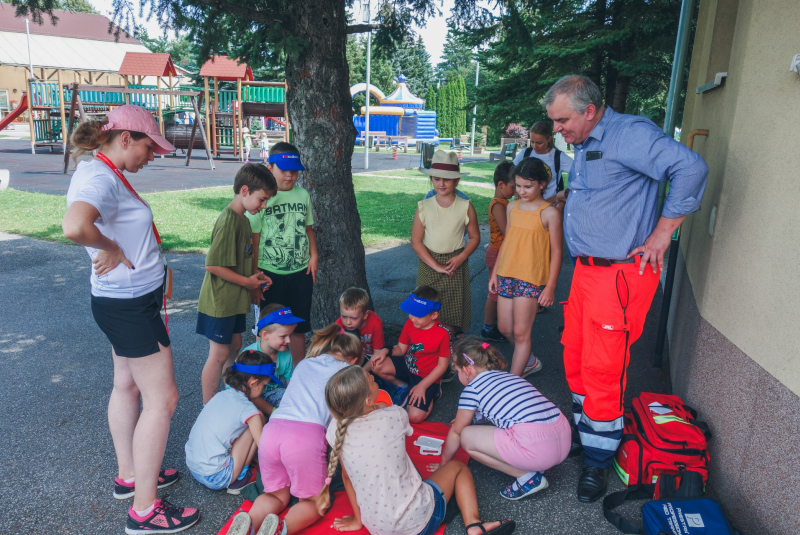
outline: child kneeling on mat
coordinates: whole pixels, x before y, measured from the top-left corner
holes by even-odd
[[[225,382],[230,388],[217,393],[204,407],[192,428],[185,449],[187,466],[195,479],[213,491],[228,487],[228,493],[238,495],[241,489],[255,481],[255,474],[249,467],[262,434],[265,419],[252,400],[258,399],[269,379],[276,379],[274,373],[275,366],[266,354],[255,351],[247,351],[242,353],[223,375]]]
[[[442,464],[452,459],[460,447],[479,462],[516,478],[512,483],[501,491],[501,496],[510,500],[518,500],[546,488],[548,483],[544,476],[544,471],[562,462],[568,455],[571,444],[571,432],[569,423],[560,410],[525,379],[505,372],[506,362],[495,348],[475,338],[465,338],[454,346],[452,361],[459,380],[465,387],[460,396],[457,415],[448,434],[442,457]]]
[[[379,391],[373,377],[363,369],[352,367],[337,372],[328,382],[325,391],[326,402],[335,420],[329,424],[326,437],[332,449],[328,466],[326,484],[317,496],[317,510],[321,515],[330,505],[329,485],[340,460],[342,464],[342,477],[355,515],[335,519],[332,527],[338,531],[354,531],[366,526],[370,533],[386,535],[431,535],[437,531],[445,516],[448,500],[455,495],[468,535],[508,535],[516,529],[514,521],[480,522],[473,476],[466,465],[456,460],[442,465],[424,482],[406,452],[406,440],[413,432],[406,412],[395,406],[384,408],[374,405]]]
[[[317,521],[320,516],[315,505],[316,497],[325,484],[327,462],[326,457],[325,431],[332,417],[325,403],[325,388],[330,377],[343,368],[361,363],[363,356],[362,344],[356,336],[343,332],[340,326],[332,324],[320,331],[315,331],[306,358],[298,363],[278,409],[274,411],[262,434],[259,446],[259,463],[264,491],[254,502],[249,512],[236,515],[227,535],[249,535],[253,527],[259,535],[287,535],[301,530]],[[277,514],[287,507],[291,495],[300,501],[291,507],[283,520],[278,520]]]

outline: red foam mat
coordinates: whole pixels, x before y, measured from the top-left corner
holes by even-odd
[[[426,479],[438,466],[442,456],[420,455],[418,447],[412,444],[420,436],[427,436],[435,438],[446,439],[449,428],[446,424],[435,422],[425,422],[421,424],[412,424],[414,431],[413,435],[407,438],[406,448],[412,462],[422,475]],[[352,515],[353,512],[345,492],[341,491],[336,493],[334,503],[326,515],[309,527],[298,532],[297,535],[331,535],[340,533],[330,527],[335,518]],[[245,501],[233,514],[219,532],[218,535],[226,535],[234,516],[240,512],[248,512],[253,503],[249,501]],[[469,460],[469,456],[460,448],[455,457],[466,464]],[[370,535],[366,527],[356,532],[349,532],[358,535]],[[443,535],[445,526],[443,525],[437,530],[436,535]],[[287,511],[284,511],[281,516],[285,515]]]

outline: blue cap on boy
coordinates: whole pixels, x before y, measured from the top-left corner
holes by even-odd
[[[257,324],[257,330],[259,331],[268,325],[272,324],[289,325],[297,324],[303,322],[304,320],[293,315],[293,314],[289,306],[275,311],[260,319]]]
[[[279,169],[286,171],[295,170],[304,172],[305,168],[301,162],[299,154],[295,153],[287,152],[285,153],[277,153],[269,156],[268,163],[277,165]]]
[[[441,303],[424,299],[419,297],[412,293],[400,306],[401,310],[414,317],[423,317],[433,312],[441,309]]]

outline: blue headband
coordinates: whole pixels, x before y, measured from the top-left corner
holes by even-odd
[[[266,376],[270,378],[281,386],[285,385],[276,377],[275,372],[276,364],[272,363],[268,364],[254,365],[249,365],[238,363],[234,363],[230,366],[232,371],[240,372],[258,376]]]

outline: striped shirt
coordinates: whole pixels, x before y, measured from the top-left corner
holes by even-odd
[[[498,428],[507,428],[520,423],[550,423],[556,421],[562,412],[526,380],[515,375],[502,371],[485,371],[476,376],[463,390],[459,399],[459,410],[470,410],[480,414]]]
[[[583,143],[575,143],[574,163],[569,173],[569,194],[564,213],[564,239],[572,256],[584,255],[615,259],[625,259],[630,251],[643,244],[656,225],[658,215],[670,218],[677,218],[699,210],[708,175],[708,167],[700,155],[667,136],[651,121],[643,117],[617,113],[606,106],[603,116]],[[670,187],[662,213],[656,215],[656,202],[659,183],[669,181]]]

